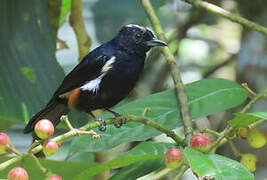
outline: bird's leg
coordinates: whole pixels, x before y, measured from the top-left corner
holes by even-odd
[[[122,125],[126,123],[127,119],[125,118],[123,118],[121,119],[119,124],[115,123],[114,125],[116,128],[120,128]],[[116,117],[122,116],[122,115],[116,112],[109,109],[105,109],[114,115]]]
[[[100,117],[96,118],[94,114],[90,111],[87,113],[92,117],[94,117],[92,118],[96,121],[100,121],[101,122],[101,126],[99,128],[100,131],[104,132],[106,129],[106,122],[104,118]]]

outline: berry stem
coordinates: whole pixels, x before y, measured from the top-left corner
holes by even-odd
[[[189,167],[190,166],[186,164],[184,165],[180,168],[178,173],[174,179],[174,180],[178,180],[183,176],[185,172]]]
[[[232,150],[233,151],[235,156],[238,157],[240,157],[242,154],[236,147],[233,142],[229,139],[228,140],[228,141]]]
[[[9,144],[8,144],[6,148],[7,148],[7,151],[11,152],[17,155],[17,156],[21,156],[22,155],[13,145]]]
[[[248,111],[250,108],[251,110],[252,105],[259,101],[259,100],[263,98],[267,98],[267,89],[265,89],[265,90],[253,98],[240,112],[240,113],[244,113]]]
[[[206,129],[201,130],[202,133],[206,133],[211,134],[217,137],[220,137],[221,134],[216,131],[215,131],[211,129],[206,128]]]
[[[43,166],[42,165],[37,157],[32,153],[30,153],[30,155],[35,161],[35,162],[40,170],[42,171],[40,172],[46,175],[48,174],[49,170],[47,169]]]

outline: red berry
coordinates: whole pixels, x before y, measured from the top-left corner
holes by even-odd
[[[28,175],[26,171],[26,170],[20,167],[15,167],[17,168],[13,168],[10,172],[9,170],[8,176],[8,180],[28,180],[29,178],[28,179]]]
[[[10,145],[10,141],[8,136],[4,133],[0,133],[0,154],[6,153],[6,148],[9,143]]]
[[[35,126],[35,132],[39,138],[44,139],[46,139],[52,136],[54,132],[54,126],[51,121],[46,119],[41,119],[43,120],[38,121],[36,125]]]
[[[58,151],[58,144],[54,141],[49,140],[47,141],[43,144],[43,151],[46,156],[50,156],[54,154]]]
[[[199,133],[195,135],[190,139],[190,147],[199,151],[203,152],[207,152],[211,146],[210,139],[208,137],[201,133]]]
[[[165,165],[169,168],[176,168],[180,167],[183,162],[183,156],[182,152],[178,149],[174,148],[170,149],[165,153]]]
[[[62,180],[62,179],[59,175],[55,174],[54,174],[50,175],[50,176],[45,179],[47,180]]]

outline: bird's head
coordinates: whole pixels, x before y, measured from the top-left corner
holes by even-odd
[[[128,51],[128,52],[139,53],[145,53],[150,50],[150,48],[157,46],[166,46],[168,45],[164,42],[156,38],[152,32],[152,31],[144,27],[137,25],[130,24],[123,27],[122,28],[119,33],[115,38],[120,47]]]

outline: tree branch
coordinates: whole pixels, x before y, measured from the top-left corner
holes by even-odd
[[[78,45],[79,53],[79,61],[86,55],[87,55],[90,49],[91,45],[91,39],[88,34],[86,30],[84,22],[82,16],[82,0],[72,0],[71,3],[71,12],[69,20],[70,24],[72,27],[76,36],[77,41]]]
[[[242,25],[246,27],[259,32],[266,36],[267,36],[267,28],[265,27],[248,20],[242,17],[235,14],[233,14],[217,6],[207,2],[198,0],[182,0],[184,1],[191,4],[196,7],[199,8],[204,9],[209,12],[214,14],[225,18]]]
[[[187,97],[185,91],[185,87],[183,83],[180,75],[180,71],[178,66],[176,63],[175,59],[170,50],[168,47],[164,47],[163,49],[162,47],[162,53],[163,53],[168,64],[170,65],[171,69],[171,74],[174,84],[176,98],[180,105],[181,109],[181,113],[184,124],[187,145],[188,144],[193,133],[192,124],[191,118],[190,117],[189,110],[187,102]],[[159,20],[155,13],[155,12],[149,0],[141,0],[141,3],[148,17],[157,36],[164,41],[166,41],[165,33],[163,31]]]
[[[168,136],[172,138],[176,143],[180,145],[184,145],[185,144],[184,139],[178,136],[172,131],[156,123],[155,122],[142,117],[138,117],[133,115],[125,115],[127,116],[122,116],[110,119],[106,119],[106,125],[110,125],[117,121],[121,120],[123,118],[127,118],[129,122],[139,122],[154,128],[164,133]],[[52,141],[54,141],[58,143],[61,143],[66,140],[74,136],[89,135],[91,135],[94,139],[94,133],[88,130],[101,126],[101,122],[96,122],[85,125],[78,129],[78,131],[74,131],[70,130],[70,131],[64,134],[58,136],[52,139]],[[39,145],[32,149],[32,151],[25,154],[11,158],[11,159],[0,164],[0,171],[4,170],[6,168],[14,163],[23,159],[25,155],[28,155],[28,153],[32,153],[35,154],[41,151],[42,149],[42,145]]]

